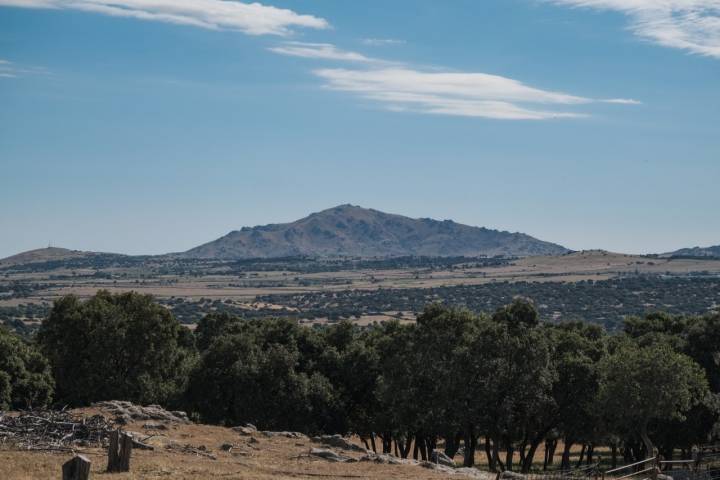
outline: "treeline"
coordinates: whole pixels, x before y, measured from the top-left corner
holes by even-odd
[[[384,288],[372,290],[349,289],[342,291],[315,291],[297,294],[272,294],[257,297],[256,301],[288,307],[280,314],[302,318],[349,318],[392,311],[421,312],[428,303],[438,301],[451,305],[464,306],[473,311],[493,311],[519,296],[534,299],[542,321],[581,321],[599,324],[610,330],[622,330],[624,318],[628,316],[643,316],[648,313],[660,311],[678,315],[699,315],[717,306],[720,295],[720,277],[711,277],[638,275],[598,281],[589,280],[574,282],[496,282],[482,284],[399,289]]]
[[[622,333],[608,335],[601,326],[577,322],[558,325],[539,323],[537,310],[529,301],[518,299],[489,315],[435,304],[427,306],[414,324],[386,323],[362,329],[345,322],[321,328],[305,328],[288,319],[245,320],[226,314],[208,314],[193,332],[179,324],[169,311],[146,295],[100,293],[84,302],[72,296],[58,300],[31,344],[5,331],[0,332],[0,408],[24,408],[49,404],[83,406],[99,400],[122,399],[144,404],[157,403],[189,411],[196,420],[227,425],[252,423],[263,429],[359,435],[370,449],[425,458],[440,445],[451,458],[462,449],[465,466],[474,465],[476,449],[484,449],[491,470],[530,470],[542,444],[549,453],[563,445],[561,468],[569,468],[571,446],[581,444],[589,463],[598,447],[610,447],[612,464],[640,459],[656,449],[665,457],[720,436],[720,314],[677,316],[662,314],[627,319]]]

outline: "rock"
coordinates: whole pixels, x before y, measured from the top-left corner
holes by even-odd
[[[437,451],[433,451],[430,456],[430,461],[433,463],[439,464],[454,468],[456,466],[454,460],[452,459],[443,452]]]
[[[310,455],[318,457],[333,462],[339,462],[343,463],[352,462],[356,462],[357,460],[353,458],[341,455],[334,451],[329,449],[313,448],[310,451]]]
[[[233,427],[232,430],[242,435],[248,436],[254,434],[258,431],[257,430],[254,426],[247,424],[249,425]]]
[[[234,445],[229,443],[223,443],[220,448],[224,451],[229,451],[233,449],[234,447]]]
[[[249,444],[255,444],[259,443],[259,441],[258,439],[254,437],[250,437],[248,441]]]
[[[299,432],[279,431],[262,431],[261,433],[267,437],[275,437],[296,438],[307,438],[306,435]]]
[[[391,455],[385,454],[368,453],[359,459],[359,461],[364,462],[371,462],[381,464],[389,464],[393,465],[408,464],[417,464],[418,462],[414,460],[408,459],[402,459]]]
[[[499,479],[510,480],[525,480],[526,476],[519,473],[507,471],[504,471],[500,474]]]
[[[480,479],[487,479],[488,475],[474,468],[453,468],[445,465],[424,461],[420,465],[426,468],[441,472],[449,475]]]
[[[314,442],[319,443],[341,449],[360,452],[366,453],[367,450],[355,444],[344,438],[341,435],[337,434],[335,435],[325,435],[313,437],[310,439]]]

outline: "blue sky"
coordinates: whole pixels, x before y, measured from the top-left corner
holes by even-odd
[[[362,0],[270,0],[259,5],[222,0],[0,0],[0,257],[51,244],[69,248],[139,254],[185,250],[242,226],[289,221],[345,202],[415,217],[450,218],[463,223],[526,233],[576,249],[599,248],[628,252],[660,252],[688,246],[720,244],[720,0]]]

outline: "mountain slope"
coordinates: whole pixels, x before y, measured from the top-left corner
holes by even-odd
[[[685,248],[677,250],[676,251],[664,254],[663,256],[688,257],[716,257],[720,258],[720,245],[717,246]]]
[[[37,263],[56,260],[64,260],[72,258],[84,257],[90,253],[85,252],[56,247],[47,247],[23,252],[0,260],[0,265],[13,265],[33,263]]]
[[[569,251],[565,247],[539,240],[525,234],[504,232],[463,225],[447,220],[415,219],[350,205],[341,205],[309,216],[291,223],[260,226],[234,231],[221,238],[182,253],[181,257],[226,259],[263,258],[304,255],[309,256],[359,256],[363,257],[416,255],[421,256],[492,256],[497,255],[520,256],[565,254]]]

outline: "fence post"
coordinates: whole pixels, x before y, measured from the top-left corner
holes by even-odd
[[[91,462],[85,457],[81,455],[76,455],[76,456],[62,465],[62,480],[88,480],[90,471]]]
[[[121,432],[119,429],[110,433],[110,443],[108,451],[108,461],[107,472],[129,472],[130,466],[130,461],[133,444],[133,439],[131,435]]]

